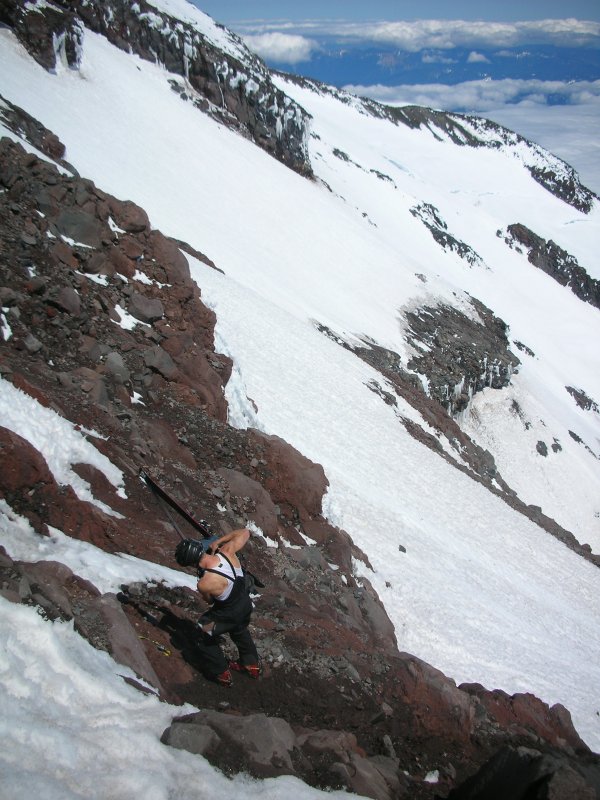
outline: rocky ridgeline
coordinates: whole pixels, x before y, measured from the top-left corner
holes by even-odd
[[[600,309],[600,281],[591,277],[584,268],[579,265],[576,258],[563,249],[551,240],[546,241],[521,223],[508,225],[505,235],[502,231],[497,232],[510,247],[519,251],[525,250],[529,262],[556,280],[560,285],[569,287],[578,298]]]
[[[93,444],[124,472],[127,499],[119,496],[101,473],[87,464],[73,467],[89,483],[94,496],[121,516],[113,516],[78,498],[69,486],[58,485],[40,453],[18,435],[0,426],[0,496],[43,537],[51,525],[110,553],[123,552],[173,567],[177,534],[138,475],[139,467],[150,470],[191,512],[223,531],[252,519],[264,533],[248,545],[248,565],[266,584],[257,597],[253,628],[262,659],[264,677],[255,683],[240,676],[230,691],[202,679],[194,647],[195,622],[205,606],[195,592],[152,584],[123,585],[120,594],[105,594],[58,562],[24,563],[0,556],[0,591],[6,599],[35,606],[49,619],[72,619],[78,633],[128,666],[145,682],[132,684],[173,703],[191,702],[203,711],[173,723],[163,736],[165,743],[203,754],[227,773],[243,770],[258,775],[294,774],[315,785],[344,787],[377,798],[429,798],[443,796],[487,763],[502,746],[519,755],[524,746],[545,786],[555,787],[564,773],[583,785],[599,781],[600,765],[576,734],[565,708],[547,706],[530,695],[509,696],[477,686],[459,686],[419,659],[399,651],[392,626],[368,579],[356,577],[355,563],[370,564],[344,532],[329,525],[320,511],[327,482],[323,471],[279,438],[227,426],[223,389],[232,365],[214,350],[214,314],[204,306],[179,245],[152,228],[144,211],[130,202],[118,200],[62,166],[61,170],[6,138],[0,141],[0,375],[81,428],[99,432]],[[56,137],[5,102],[3,117],[51,157],[60,158],[64,151]],[[565,791],[556,798],[582,797]]]
[[[577,172],[568,164],[536,144],[494,122],[479,117],[436,111],[418,106],[408,106],[400,108],[383,107],[385,116],[413,128],[427,127],[436,137],[442,135],[449,138],[459,146],[502,148],[511,148],[517,157],[521,159],[532,177],[549,192],[583,213],[589,213],[598,198],[596,194],[581,184]]]
[[[382,104],[367,98],[358,98],[345,91],[322,83],[316,80],[288,74],[280,73],[287,80],[309,88],[318,93],[335,97],[343,103],[355,105],[361,112],[415,129],[427,128],[436,139],[449,139],[459,146],[475,147],[506,148],[512,150],[514,156],[522,161],[533,178],[550,193],[582,212],[589,213],[599,196],[582,184],[575,169],[559,158],[518,134],[490,120],[462,114],[439,111],[421,106],[409,106],[395,107]]]
[[[311,176],[312,172],[307,149],[308,114],[275,86],[265,65],[245,47],[238,36],[219,27],[219,31],[229,47],[220,50],[192,24],[173,18],[142,0],[134,3],[127,0],[111,0],[101,3],[88,0],[37,0],[25,4],[12,0],[0,4],[0,22],[10,26],[30,53],[45,69],[54,70],[58,58],[74,70],[79,68],[85,43],[85,28],[101,34],[117,47],[164,66],[167,71],[182,78],[182,83],[173,82],[172,87],[185,99],[190,98],[206,112],[240,131],[273,156],[302,175]]]

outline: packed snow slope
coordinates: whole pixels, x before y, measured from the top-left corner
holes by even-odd
[[[532,691],[548,703],[561,702],[571,711],[578,731],[593,749],[600,750],[600,637],[597,623],[600,606],[598,570],[408,434],[399,417],[427,425],[403,399],[390,407],[371,387],[392,391],[382,376],[315,328],[317,322],[351,344],[367,338],[399,354],[404,366],[415,352],[406,339],[405,312],[444,303],[476,318],[469,294],[486,304],[510,326],[510,337],[529,348],[509,390],[486,390],[475,397],[462,422],[496,457],[504,479],[521,495],[600,552],[600,416],[577,405],[565,387],[574,387],[597,401],[600,396],[600,311],[528,263],[526,254],[508,246],[499,232],[518,222],[566,250],[597,279],[600,207],[585,214],[550,194],[526,170],[522,147],[460,147],[441,131],[407,128],[366,114],[359,103],[278,78],[280,85],[312,115],[309,148],[316,181],[304,179],[184,100],[167,83],[172,77],[163,68],[116,49],[100,36],[85,30],[80,69],[47,72],[34,62],[8,31],[0,32],[0,92],[55,132],[67,146],[67,161],[107,192],[131,199],[146,209],[154,226],[209,255],[223,275],[191,259],[192,273],[217,314],[220,349],[233,357],[237,369],[227,391],[232,422],[278,434],[325,468],[330,484],[326,513],[367,552],[375,571],[369,575],[395,625],[400,649],[415,653],[459,681],[476,681],[511,692]],[[468,244],[479,257],[473,264],[439,245],[411,210],[425,202],[435,207],[456,239]],[[535,445],[545,440],[550,454],[542,458]],[[197,25],[208,24],[198,11]]]

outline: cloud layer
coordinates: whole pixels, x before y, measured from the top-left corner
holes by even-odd
[[[551,45],[559,47],[600,47],[600,23],[573,19],[548,20],[513,22],[512,23],[451,20],[430,20],[362,23],[321,20],[311,20],[292,22],[282,20],[268,21],[246,21],[231,25],[237,32],[243,35],[249,46],[264,57],[291,64],[308,59],[320,40],[331,39],[342,45],[372,44],[391,45],[406,52],[418,52],[425,49],[448,50],[459,47],[476,50],[483,48],[511,48],[529,45]]]
[[[503,105],[510,104],[546,106],[552,99],[552,104],[569,105],[591,104],[595,106],[600,116],[600,80],[592,81],[551,81],[507,79],[501,80],[482,79],[453,85],[437,84],[427,84],[391,86],[375,85],[370,86],[350,85],[344,87],[349,91],[360,96],[365,96],[389,105],[421,105],[446,110],[470,112],[483,112]]]

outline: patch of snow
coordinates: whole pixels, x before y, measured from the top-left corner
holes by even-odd
[[[131,315],[128,311],[117,304],[115,307],[115,311],[120,318],[117,324],[125,330],[133,330],[136,325],[144,325],[147,327],[151,327],[146,323],[142,322]]]
[[[2,336],[3,341],[7,341],[11,338],[12,334],[12,330],[8,321],[7,317],[8,309],[3,308],[0,314],[0,329]]]
[[[108,277],[105,275],[98,275],[94,274],[86,273],[76,270],[76,274],[80,275],[100,285],[104,286],[108,286]]]
[[[119,234],[124,234],[127,232],[126,231],[118,226],[115,222],[111,216],[109,216],[108,219],[108,224],[112,232]]]
[[[121,516],[93,496],[89,483],[74,472],[71,465],[79,463],[89,464],[99,470],[114,487],[120,497],[124,497],[124,478],[122,472],[94,447],[74,425],[51,409],[45,407],[6,380],[0,378],[0,417],[2,425],[20,436],[27,441],[42,454],[57,483],[71,486],[80,499],[92,503],[113,516]]]

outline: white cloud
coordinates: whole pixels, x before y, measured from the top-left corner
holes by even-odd
[[[392,105],[402,105],[415,104],[447,110],[473,112],[481,112],[507,104],[547,105],[548,97],[560,97],[565,105],[575,105],[592,103],[600,110],[600,80],[571,82],[567,81],[552,81],[509,79],[498,80],[482,79],[453,85],[431,84],[388,86],[377,85],[371,86],[350,85],[345,87],[350,92]]]
[[[475,51],[471,51],[468,56],[467,61],[469,63],[490,63],[489,59],[483,54]]]
[[[457,47],[480,48],[506,48],[532,44],[551,44],[557,46],[572,46],[597,45],[600,41],[600,23],[573,19],[547,20],[512,22],[495,22],[451,20],[385,21],[371,23],[319,20],[309,20],[297,22],[281,21],[266,22],[262,21],[242,22],[232,25],[238,32],[250,34],[257,38],[261,35],[270,35],[284,30],[290,35],[321,37],[334,37],[349,44],[368,41],[393,45],[402,50],[414,52],[429,48],[447,50]]]
[[[436,53],[424,53],[421,59],[422,63],[427,64],[433,64],[437,63],[442,64],[452,64],[456,63],[456,60],[440,54]]]
[[[412,23],[382,23],[374,27],[370,32],[367,26],[366,34],[371,33],[373,40],[386,41],[407,50],[418,50],[428,46],[446,49],[463,46],[514,47],[524,43],[530,43],[562,45],[569,44],[574,45],[599,39],[600,35],[600,23],[571,20],[545,20],[533,22],[500,23],[494,22],[477,22],[456,20],[450,21],[425,20]]]
[[[517,52],[509,50],[501,50],[494,53],[498,57],[519,59],[525,57],[532,55],[529,51],[525,51]]]
[[[271,32],[258,35],[245,35],[244,40],[248,47],[265,60],[280,62],[288,64],[295,64],[310,60],[313,51],[318,48],[317,43],[303,36],[276,32]]]

